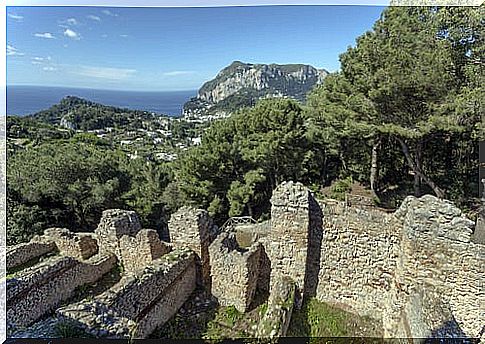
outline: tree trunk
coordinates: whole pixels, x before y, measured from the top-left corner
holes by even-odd
[[[445,196],[445,192],[434,183],[429,177],[424,174],[420,168],[416,165],[411,156],[409,151],[409,147],[406,144],[402,139],[398,137],[397,139],[401,145],[404,154],[409,166],[414,172],[416,174],[428,185],[429,185],[434,192],[438,198],[444,198]]]
[[[378,167],[378,151],[380,143],[380,138],[377,138],[374,143],[372,149],[371,163],[370,178],[370,186],[372,191],[376,192],[377,188],[377,181],[379,172]]]
[[[415,197],[420,197],[421,195],[421,179],[422,179],[418,173],[414,173],[414,193]],[[421,156],[422,143],[419,141],[416,148],[415,165],[418,170],[422,171]]]

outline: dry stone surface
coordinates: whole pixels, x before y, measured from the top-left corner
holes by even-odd
[[[149,265],[155,260],[170,252],[172,246],[160,240],[157,232],[152,229],[142,229],[134,236],[125,235],[120,238],[120,249],[123,268],[128,272],[133,272],[144,268]]]
[[[82,285],[93,283],[114,267],[116,260],[114,256],[104,256],[96,255],[87,260],[82,262],[71,257],[58,256],[25,270],[14,278],[7,280],[7,313],[8,325],[10,329],[14,329],[20,326],[27,326],[48,312],[54,309],[63,301],[67,300],[72,294],[75,288]]]
[[[118,209],[111,209],[103,212],[100,222],[95,231],[97,237],[99,249],[100,252],[105,253],[113,254],[117,257],[119,261],[122,261],[122,256],[120,242],[121,237],[125,235],[134,236],[141,230],[141,225],[137,214],[133,211],[129,211]]]
[[[259,242],[254,243],[249,249],[241,249],[236,240],[235,234],[226,232],[219,235],[209,247],[209,251],[211,266],[212,288],[212,294],[217,298],[220,305],[227,306],[233,305],[241,312],[247,311],[252,303],[258,284],[258,278],[260,267],[261,254],[263,247]]]
[[[146,338],[157,327],[161,325],[173,316],[195,289],[195,255],[191,250],[176,250],[155,261],[148,267],[134,274],[127,274],[114,286],[102,294],[97,296],[91,301],[86,300],[57,309],[58,316],[77,323],[88,332],[98,337],[109,338]]]
[[[270,339],[278,337],[283,337],[286,335],[290,322],[295,300],[296,285],[289,277],[283,277],[278,280],[269,298],[267,310],[257,328],[256,333],[256,338],[266,339]]]
[[[6,254],[6,268],[11,269],[26,263],[32,259],[39,257],[56,249],[56,244],[52,241],[44,240],[39,237],[34,237],[30,242],[24,243],[19,244],[8,248]]]
[[[175,248],[187,247],[193,250],[197,254],[198,276],[198,284],[210,287],[210,269],[209,246],[217,234],[217,229],[207,211],[184,206],[172,215],[168,225],[169,229],[170,241]]]
[[[50,241],[53,241],[62,255],[68,256],[83,260],[89,258],[98,252],[98,248],[97,241],[92,233],[73,233],[64,228],[49,228],[44,231],[43,237]]]
[[[309,190],[300,183],[290,182],[281,183],[274,191],[271,200],[272,205],[271,212],[271,230],[265,241],[266,245],[265,250],[271,262],[271,290],[276,282],[284,276],[288,276],[295,281],[300,295],[297,299],[297,306],[301,305],[303,294],[312,295],[315,291],[317,279],[322,233],[322,212]]]

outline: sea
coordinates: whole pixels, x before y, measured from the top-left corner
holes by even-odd
[[[181,116],[184,103],[196,95],[197,90],[185,91],[155,91],[151,92],[139,91],[129,91],[107,90],[80,88],[68,88],[60,87],[11,85],[7,87],[7,114],[22,116],[35,113],[48,108],[53,105],[59,103],[61,99],[67,96],[77,96],[100,104],[136,110],[148,111],[162,115],[177,116]]]

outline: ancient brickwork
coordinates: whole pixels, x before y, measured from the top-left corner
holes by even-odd
[[[98,252],[98,248],[97,241],[92,233],[74,233],[64,228],[50,228],[45,230],[43,236],[48,240],[53,241],[62,255],[68,256],[80,259],[87,259],[94,255]]]
[[[324,217],[324,234],[321,252],[321,266],[317,291],[317,296],[319,300],[340,306],[352,312],[380,319],[382,310],[387,300],[387,294],[394,283],[394,273],[400,251],[400,235],[401,225],[392,215],[353,207],[349,207],[347,211],[339,215],[326,213]],[[329,207],[329,211],[334,209]]]
[[[79,326],[97,337],[112,338],[145,338],[157,327],[161,325],[176,313],[195,288],[195,255],[191,250],[176,250],[152,262],[150,266],[134,274],[127,274],[114,286],[107,291],[97,296],[91,301],[84,300],[76,304],[68,305],[57,310],[58,316],[76,322]]]
[[[209,247],[209,253],[211,265],[212,288],[211,289],[213,295],[217,298],[220,305],[227,306],[233,305],[241,312],[247,311],[252,303],[258,284],[258,279],[260,268],[261,253],[263,248],[261,244],[257,242],[252,245],[247,249],[240,248],[238,244],[234,233],[221,233]]]
[[[19,244],[8,248],[6,254],[6,268],[9,269],[19,266],[33,259],[41,256],[47,253],[54,251],[56,248],[55,242],[44,240],[38,237],[34,237],[30,242],[24,243]]]
[[[262,319],[258,325],[256,332],[256,338],[266,339],[285,336],[289,326],[294,305],[296,288],[295,283],[288,277],[283,277],[276,282],[268,301],[268,307]]]
[[[141,230],[141,225],[137,214],[133,211],[129,211],[118,209],[111,209],[103,212],[100,222],[95,231],[98,241],[99,251],[102,253],[115,254],[119,261],[122,261],[122,255],[120,245],[120,240],[123,235],[134,236]]]
[[[122,257],[122,264],[126,272],[133,272],[144,268],[152,263],[153,261],[170,252],[172,246],[160,240],[157,232],[152,229],[141,229],[134,237],[132,236],[125,235],[120,238],[120,249]]]
[[[436,292],[449,307],[464,334],[477,337],[482,329],[485,316],[485,291],[483,287],[483,278],[485,262],[485,246],[469,242],[473,228],[473,222],[462,216],[461,211],[448,201],[440,200],[432,196],[424,196],[420,198],[409,196],[396,213],[396,217],[401,218],[404,224],[403,243],[402,247],[403,271],[397,274],[399,284],[409,287],[410,293],[421,287]]]
[[[485,204],[483,204],[480,208],[477,218],[474,232],[471,238],[471,241],[478,244],[485,244]]]
[[[271,211],[271,230],[265,241],[266,245],[266,252],[271,262],[271,290],[277,280],[284,276],[288,276],[296,282],[300,294],[311,294],[315,292],[319,260],[322,231],[321,222],[321,209],[315,201],[310,191],[300,183],[286,182],[276,188],[271,199],[272,206]],[[298,306],[303,298],[299,297]],[[308,276],[311,272],[314,276]]]
[[[104,256],[96,255],[87,260],[82,262],[71,257],[58,256],[23,271],[15,277],[7,280],[7,312],[8,326],[12,328],[29,325],[47,312],[58,306],[60,302],[68,299],[76,287],[83,285],[93,283],[114,267],[116,260],[114,256]]]
[[[210,287],[210,271],[209,246],[217,234],[217,229],[207,211],[199,209],[195,209],[190,207],[181,207],[176,213],[172,214],[168,227],[169,227],[170,241],[175,248],[188,247],[194,251],[198,257],[198,283]]]

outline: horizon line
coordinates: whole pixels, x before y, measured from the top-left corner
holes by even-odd
[[[184,89],[160,89],[156,90],[144,89],[118,89],[114,88],[110,89],[106,88],[101,88],[85,86],[76,86],[54,85],[49,85],[27,84],[6,84],[6,87],[34,87],[55,88],[78,89],[98,91],[108,91],[131,92],[150,92],[154,93],[167,92],[181,92],[198,91],[198,88]]]

